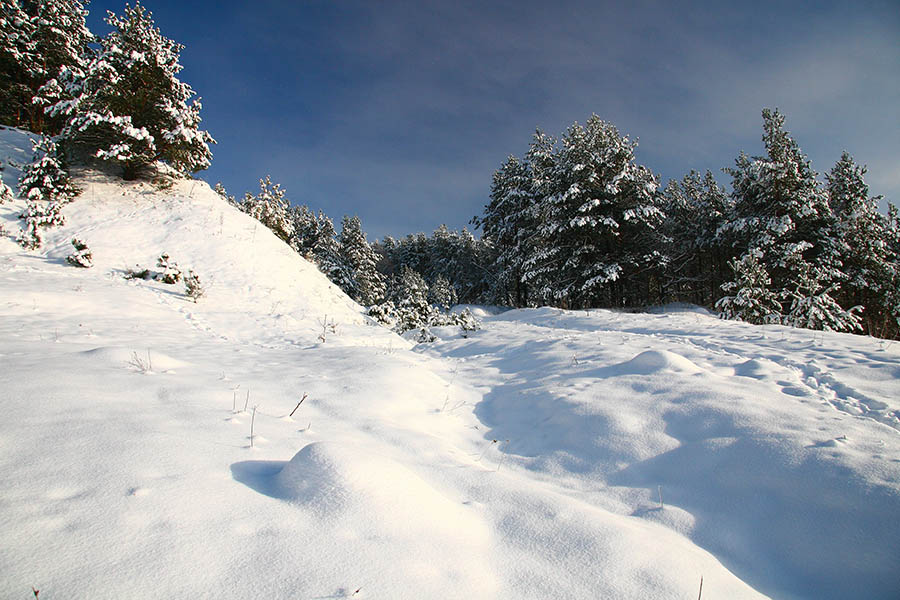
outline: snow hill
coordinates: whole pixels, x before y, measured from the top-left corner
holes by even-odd
[[[79,199],[64,208],[67,225],[46,232],[44,248],[33,253],[0,238],[0,586],[3,597],[74,598],[632,598],[698,598],[719,598],[897,598],[900,590],[900,344],[854,336],[721,321],[699,310],[676,306],[654,314],[539,309],[502,312],[481,308],[485,328],[464,339],[454,328],[437,329],[438,342],[417,346],[367,321],[360,308],[262,226],[224,202],[201,181],[180,181],[168,190],[84,172]],[[136,265],[153,270],[163,252],[207,283],[208,295],[193,304],[179,285],[123,278]],[[0,130],[0,159],[27,161],[27,139],[18,131]],[[75,236],[93,249],[95,267],[84,271],[64,263]],[[23,201],[0,205],[0,223],[14,235]],[[18,172],[6,166],[3,180],[13,186]]]

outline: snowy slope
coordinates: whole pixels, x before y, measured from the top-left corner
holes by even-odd
[[[182,181],[168,191],[86,173],[81,197],[64,209],[68,225],[47,233],[42,251],[28,252],[0,238],[0,513],[0,596],[55,598],[696,598],[703,577],[703,598],[896,598],[900,499],[900,346],[871,339],[723,322],[699,313],[628,315],[602,311],[522,310],[485,317],[485,328],[467,338],[443,328],[438,343],[416,347],[381,328],[366,324],[359,308],[261,226],[223,202],[202,182]],[[210,290],[196,305],[185,298],[183,286],[123,279],[124,268],[153,267],[162,251],[199,274]],[[81,271],[63,262],[76,235],[94,250],[95,268]],[[16,229],[21,203],[0,206],[0,220],[8,232]],[[24,154],[22,137],[0,130],[0,151]]]

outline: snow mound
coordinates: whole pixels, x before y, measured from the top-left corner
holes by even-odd
[[[455,597],[492,597],[498,583],[487,556],[492,543],[492,532],[475,510],[445,496],[410,470],[391,459],[361,448],[332,442],[317,442],[306,445],[274,476],[276,494],[311,512],[320,520],[322,544],[333,545],[336,539],[353,539],[341,553],[341,560],[360,565],[372,564],[372,558],[391,555],[396,557],[377,566],[377,577],[385,597],[446,597],[446,591],[452,588]]]
[[[684,356],[665,350],[649,350],[639,354],[630,360],[613,367],[612,370],[625,374],[649,374],[664,371],[669,371],[681,373],[697,373],[703,370]]]
[[[84,357],[101,362],[113,365],[146,365],[148,370],[169,370],[184,367],[187,363],[162,353],[143,349],[139,350],[117,346],[100,347],[81,352]]]
[[[449,534],[455,531],[461,521],[468,520],[461,505],[450,501],[410,470],[389,458],[336,443],[317,442],[306,445],[285,465],[275,478],[279,496],[320,512],[336,514],[349,512],[365,506],[376,527],[387,529],[406,529],[419,528],[430,531],[439,530]]]
[[[734,366],[735,375],[762,380],[766,380],[773,379],[776,373],[779,368],[777,364],[766,359],[751,359]]]

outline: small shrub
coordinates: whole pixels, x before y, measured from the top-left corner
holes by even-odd
[[[89,268],[93,266],[92,259],[92,253],[86,244],[75,237],[71,242],[75,249],[75,252],[66,257],[66,261],[71,265],[82,268]]]
[[[140,269],[139,266],[137,270],[133,269],[127,269],[124,273],[124,278],[130,280],[135,279],[148,280],[154,277],[148,269]]]
[[[170,284],[178,283],[182,277],[182,273],[175,262],[170,260],[169,254],[163,253],[158,259],[157,266],[163,269],[162,272],[155,274],[155,279],[163,283]]]
[[[188,272],[184,279],[186,291],[186,295],[196,303],[206,292],[205,288],[200,281],[199,277],[193,270],[188,270]]]
[[[26,226],[17,239],[17,242],[24,248],[28,250],[35,250],[41,247],[42,243],[37,224],[33,221],[26,221]]]

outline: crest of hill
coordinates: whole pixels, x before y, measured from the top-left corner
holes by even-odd
[[[93,254],[94,269],[77,272],[80,277],[124,280],[128,270],[157,270],[157,259],[165,252],[185,273],[190,269],[197,273],[207,293],[196,305],[183,298],[184,284],[167,285],[153,281],[134,281],[130,284],[158,293],[162,302],[170,302],[203,318],[208,328],[237,341],[259,340],[260,329],[298,341],[315,341],[328,323],[342,328],[365,325],[363,310],[311,263],[304,259],[263,225],[224,200],[203,180],[175,179],[168,188],[146,181],[127,181],[92,170],[72,172],[81,195],[63,209],[66,225],[42,231],[43,247],[36,252],[51,263],[65,264],[65,257],[73,252],[71,241],[74,237],[86,242]],[[21,164],[23,155],[30,156],[29,134],[6,128],[0,132],[0,149],[5,167],[4,180],[13,187],[18,173],[8,159]],[[24,202],[18,198],[12,205],[3,206],[7,224],[12,225],[15,211],[21,212]]]

